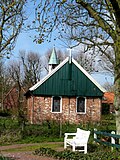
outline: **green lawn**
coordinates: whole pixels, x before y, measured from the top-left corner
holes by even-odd
[[[42,150],[48,153],[50,152],[46,150],[50,148],[51,149],[57,151],[64,151],[63,147],[64,133],[69,132],[76,132],[76,128],[78,127],[86,130],[90,130],[91,132],[89,140],[88,149],[88,154],[87,154],[90,159],[91,155],[92,157],[96,157],[98,155],[102,157],[109,157],[111,152],[111,148],[101,145],[98,144],[93,142],[93,138],[94,128],[97,128],[98,131],[105,131],[110,132],[115,129],[115,119],[114,115],[103,115],[100,123],[92,123],[90,122],[86,123],[82,123],[78,125],[66,123],[62,125],[62,130],[60,130],[60,126],[58,122],[56,123],[55,121],[45,122],[41,124],[35,124],[37,125],[26,123],[26,124],[23,129],[22,129],[17,120],[12,120],[14,119],[3,117],[5,118],[0,118],[0,144],[4,145],[17,144],[26,144],[28,145],[24,145],[13,148],[9,148],[4,151],[9,152],[17,152],[32,151],[39,150],[39,152],[41,152],[40,148],[46,148]],[[61,152],[58,154],[62,155],[66,154],[67,156],[72,153],[69,153],[70,149],[69,148],[69,152],[65,151],[65,153],[61,153]],[[111,156],[114,158],[116,153],[112,152]],[[0,159],[0,160],[4,160],[5,159]],[[61,132],[61,136],[60,138],[60,134]],[[115,159],[113,158],[113,160],[117,160]],[[81,156],[80,159],[82,160]],[[74,156],[76,155],[71,155]]]

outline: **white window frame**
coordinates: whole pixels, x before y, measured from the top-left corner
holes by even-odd
[[[51,112],[54,113],[62,113],[62,97],[60,96],[52,96],[52,98],[51,103],[52,101],[51,106]],[[53,109],[53,98],[55,97],[60,97],[60,112],[54,112]]]
[[[79,114],[86,114],[86,97],[84,97],[80,96],[76,98],[76,113]],[[77,102],[79,98],[84,98],[85,100],[85,111],[83,112],[78,112],[77,109]]]

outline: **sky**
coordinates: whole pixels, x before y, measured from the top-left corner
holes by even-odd
[[[37,52],[41,55],[43,55],[50,49],[54,47],[54,44],[59,51],[59,49],[63,50],[66,48],[59,44],[61,44],[61,41],[57,40],[53,40],[50,42],[45,41],[45,42],[41,44],[36,44],[34,41],[33,43],[34,39],[34,35],[38,35],[37,34],[36,32],[32,30],[33,31],[28,31],[22,30],[22,31],[19,35],[17,39],[16,45],[14,50],[13,51],[13,56],[18,55],[19,51],[21,50],[25,50],[27,52],[32,51]],[[39,2],[39,0],[36,0],[36,3],[33,2],[35,1],[28,1],[24,9],[25,10],[25,14],[28,19],[24,22],[25,24],[25,26],[27,26],[33,23],[32,22],[34,19],[35,21],[35,9],[37,5]],[[57,33],[52,33],[55,34]]]
[[[33,39],[29,37],[29,34],[27,33],[22,33],[18,36],[15,48],[13,51],[14,55],[16,55],[20,52],[18,51],[25,50],[27,52],[32,51],[37,52],[41,55],[45,53],[49,48],[50,47],[52,47],[52,44],[46,44],[48,43],[40,44],[35,44],[37,43],[33,42]]]
[[[19,34],[18,39],[17,37],[16,45],[12,53],[13,53],[11,59],[14,58],[18,58],[19,52],[19,51],[23,50],[27,52],[31,51],[36,52],[40,54],[40,56],[44,56],[47,51],[55,46],[56,50],[58,50],[67,51],[68,47],[67,49],[64,44],[59,40],[53,40],[52,38],[51,42],[47,42],[47,41],[41,44],[37,44],[34,42],[32,41],[35,40],[29,36],[31,35],[33,38],[33,34],[35,34],[35,32],[30,33],[30,32],[23,31],[23,32]],[[92,76],[96,81],[102,85],[107,82],[112,83],[113,83],[114,79],[110,75],[103,73],[105,74],[101,74],[97,73],[96,74],[92,74]],[[31,21],[32,21],[34,13],[33,4],[31,4],[25,9],[27,10],[27,14],[29,18],[28,22]]]
[[[44,56],[47,51],[55,46],[56,50],[59,50],[60,49],[64,51],[66,50],[67,52],[67,48],[62,45],[61,41],[56,41],[52,40],[51,42],[46,42],[41,44],[37,44],[32,40],[34,39],[30,38],[29,33],[28,33],[22,32],[24,33],[21,33],[18,37],[15,48],[13,51],[13,58],[18,57],[19,51],[21,50],[25,50],[27,52],[32,51],[36,52],[40,54],[40,56]],[[101,74],[97,72],[98,73],[92,74],[92,76],[96,81],[102,85],[103,85],[108,82],[108,83],[112,83],[114,82],[114,78],[106,73],[103,73]]]
[[[58,49],[59,51],[59,49],[63,50],[67,49],[63,46],[62,46],[60,41],[59,40],[57,41],[52,40],[51,42],[45,42],[41,44],[36,44],[30,36],[29,33],[25,32],[22,33],[21,32],[17,39],[15,49],[14,47],[13,53],[14,55],[18,55],[18,54],[20,50],[24,50],[28,52],[31,51],[37,52],[41,55],[45,54],[48,50],[54,47],[55,44],[56,49]]]

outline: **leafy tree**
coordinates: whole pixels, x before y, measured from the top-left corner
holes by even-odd
[[[24,6],[26,2],[26,0],[1,0],[0,3],[0,57],[6,56],[8,57],[15,45],[16,39],[18,35],[19,34],[22,27],[23,23],[25,19],[24,14]]]
[[[40,0],[38,5],[35,10],[36,14],[36,18],[32,27],[38,28],[39,36],[36,32],[36,42],[41,43],[46,39],[51,37],[52,31],[56,29],[58,32],[58,38],[64,38],[65,34],[67,38],[72,40],[78,44],[82,43],[87,45],[88,49],[93,48],[97,52],[102,54],[106,56],[113,65],[114,69],[115,85],[115,101],[114,101],[116,117],[116,124],[117,134],[120,134],[120,0],[97,0],[99,1],[93,0],[59,0],[61,1],[53,0],[49,1],[49,0],[44,1]],[[108,50],[113,50],[112,57]]]

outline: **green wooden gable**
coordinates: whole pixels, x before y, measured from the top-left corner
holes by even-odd
[[[93,79],[91,81],[91,76],[85,71],[86,72],[82,72],[85,70],[80,66],[79,66],[75,60],[72,60],[72,62],[70,65],[69,60],[68,60],[59,67],[54,69],[57,69],[54,71],[43,80],[42,83],[39,83],[34,86],[30,89],[30,93],[31,91],[33,95],[40,96],[79,96],[86,96],[84,97],[90,96],[99,97],[103,95],[103,91],[101,88]],[[83,71],[81,71],[81,67],[82,69]]]

